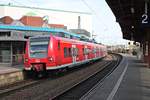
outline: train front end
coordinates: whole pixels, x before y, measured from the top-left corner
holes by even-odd
[[[32,71],[40,73],[40,72],[44,72],[46,71],[46,67],[48,55],[49,46],[50,42],[50,36],[36,36],[38,37],[33,37],[29,38],[29,40],[27,42],[26,46],[26,50],[25,54],[24,59],[25,70]]]

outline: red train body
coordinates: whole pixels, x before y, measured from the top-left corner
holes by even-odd
[[[70,39],[51,35],[52,36],[38,36],[29,38],[29,39],[27,42],[26,48],[25,59],[24,66],[25,64],[25,70],[33,70],[37,72],[48,70],[52,70],[66,68],[74,67],[75,66],[89,62],[89,61],[99,59],[107,55],[107,51],[106,46],[98,44],[91,43],[87,42]]]

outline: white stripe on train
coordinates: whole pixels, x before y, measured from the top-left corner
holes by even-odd
[[[47,66],[46,68],[47,70],[51,70],[63,68],[68,67],[69,68],[77,66],[83,64],[87,63],[92,60],[97,60],[103,57],[99,57],[97,58],[89,59],[85,61],[78,61],[74,63],[71,63],[58,66],[52,66],[54,67],[50,66]],[[31,70],[31,67],[26,68],[25,66],[25,70]]]

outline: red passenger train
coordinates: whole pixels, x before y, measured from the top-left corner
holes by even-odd
[[[37,72],[39,76],[41,73],[45,73],[49,70],[53,70],[67,68],[73,67],[89,62],[89,61],[99,59],[107,55],[107,51],[106,46],[98,44],[82,41],[70,39],[68,38],[59,37],[52,35],[47,36],[40,36],[30,37],[28,41],[27,40],[26,50],[25,57],[24,55],[25,60],[24,64],[25,66],[25,70]]]

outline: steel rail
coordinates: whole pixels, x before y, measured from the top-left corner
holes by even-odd
[[[53,100],[62,100],[62,98],[61,97],[67,93],[72,90],[76,87],[80,85],[84,82],[92,78],[102,71],[109,66],[113,66],[113,68],[99,81],[98,84],[100,83],[107,77],[110,75],[120,62],[121,60],[120,55],[116,55],[112,57],[115,58],[117,56],[120,56],[118,57],[117,57],[117,61],[114,63],[115,62],[111,61],[110,62],[105,64],[101,69],[97,70],[97,71],[86,78],[77,83],[72,86],[65,89],[63,89],[65,90],[57,94],[51,98],[48,99]],[[94,88],[97,84],[95,85],[94,85],[92,89],[90,89],[87,93],[84,93],[86,94],[82,96],[81,99],[85,96],[89,94],[91,90],[94,89]]]

